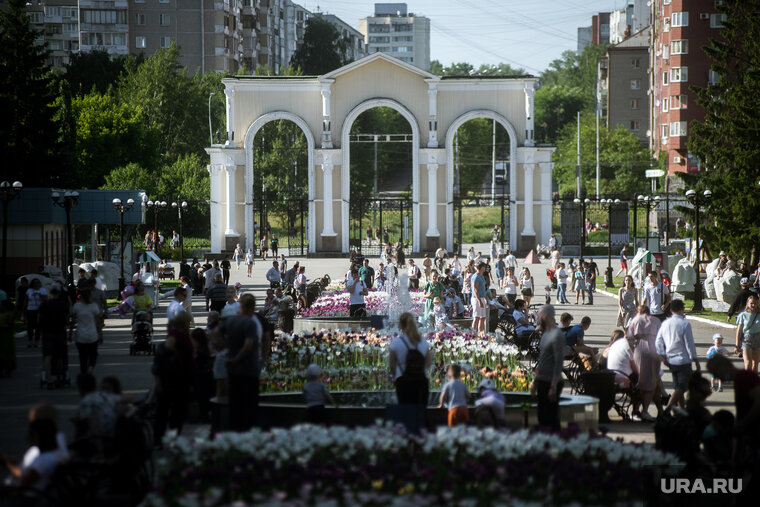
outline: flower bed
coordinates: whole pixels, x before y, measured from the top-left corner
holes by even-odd
[[[275,339],[271,359],[262,374],[262,392],[277,392],[300,391],[306,380],[306,369],[310,363],[317,363],[323,370],[326,382],[331,390],[394,390],[393,383],[387,367],[388,357],[388,346],[394,334],[384,331],[365,331],[358,332],[338,331],[312,333],[292,336],[284,335]],[[532,375],[519,364],[516,347],[505,342],[498,336],[479,337],[469,332],[444,331],[427,333],[426,338],[431,345],[433,364],[430,374],[432,391],[440,388],[446,379],[446,365],[457,362],[463,369],[462,380],[473,390],[484,377],[492,378],[501,391],[526,391]]]
[[[311,306],[302,310],[299,314],[303,318],[316,317],[349,317],[349,294],[344,291],[336,291],[334,292],[325,292],[313,302]],[[365,298],[365,310],[368,315],[381,315],[386,313],[387,305],[386,301],[388,296],[386,292],[371,290]],[[409,291],[412,304],[411,312],[415,313],[421,313],[425,302],[421,291]]]
[[[181,437],[171,441],[166,437],[167,456],[155,490],[144,500],[146,506],[257,504],[315,505],[330,501],[337,504],[371,504],[440,505],[464,502],[469,505],[513,504],[519,500],[559,506],[570,503],[623,505],[642,501],[645,485],[651,484],[653,467],[683,466],[675,456],[657,450],[650,444],[626,444],[596,435],[568,431],[559,435],[519,431],[510,433],[472,427],[440,428],[436,433],[410,439],[400,428],[386,425],[361,428],[298,426],[266,432],[255,430],[244,434],[222,433],[213,441]]]

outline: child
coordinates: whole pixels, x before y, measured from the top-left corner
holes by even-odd
[[[719,355],[729,356],[729,352],[727,348],[723,346],[723,336],[719,333],[715,333],[712,338],[714,345],[708,349],[706,356],[708,360],[717,354]],[[712,375],[711,378],[711,385],[712,391],[716,391],[723,392],[722,380]],[[717,381],[717,388],[716,385],[716,379]]]
[[[448,426],[454,426],[469,422],[469,413],[467,405],[470,394],[465,384],[459,380],[461,369],[459,365],[454,364],[450,364],[447,369],[447,377],[449,380],[443,387],[440,398],[438,408],[443,408],[445,404],[448,409]]]
[[[303,386],[303,392],[306,403],[305,421],[314,424],[323,424],[327,422],[327,416],[325,408],[327,400],[336,408],[338,406],[331,395],[325,383],[321,381],[322,372],[318,365],[311,363],[307,369],[307,378],[308,382]]]
[[[435,325],[436,329],[441,330],[448,324],[449,320],[443,305],[439,297],[435,297],[433,301],[433,307],[432,314],[435,319]]]

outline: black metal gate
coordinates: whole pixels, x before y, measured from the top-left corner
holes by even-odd
[[[583,239],[582,228],[583,228],[582,205],[571,201],[565,201],[560,204],[561,214],[561,247],[563,256],[578,256],[581,252],[581,243]]]
[[[352,198],[350,202],[350,232],[349,241],[350,249],[366,256],[379,256],[387,243],[393,244],[403,243],[405,253],[409,254],[413,251],[412,236],[412,200],[405,197],[380,197],[378,198]]]
[[[279,199],[273,195],[267,194],[262,198],[254,200],[254,243],[257,247],[265,234],[271,246],[271,240],[274,234],[278,239],[279,247],[279,253],[283,253],[289,256],[306,256],[308,252],[307,220],[308,214],[308,200],[304,198],[289,198]]]
[[[495,198],[489,194],[479,194],[455,196],[453,201],[454,225],[454,254],[463,255],[462,244],[467,243],[488,243],[494,239],[503,249],[509,249],[509,209],[510,203],[508,195],[497,195]],[[469,216],[469,210],[473,210],[487,208],[494,211],[484,213],[488,217],[475,219]],[[498,225],[498,231],[493,227]]]

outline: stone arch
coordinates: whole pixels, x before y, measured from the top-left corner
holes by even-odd
[[[245,221],[246,249],[254,248],[253,239],[254,234],[253,225],[254,218],[253,213],[253,167],[254,161],[253,142],[258,131],[267,123],[278,120],[289,120],[296,124],[303,132],[307,140],[308,162],[308,230],[309,252],[314,253],[316,248],[315,233],[314,179],[314,158],[315,142],[314,137],[306,121],[296,114],[285,111],[276,111],[259,116],[247,129],[244,142],[245,158]]]
[[[510,215],[510,235],[509,239],[510,245],[516,245],[516,208],[515,204],[517,156],[517,132],[506,117],[494,111],[486,109],[479,109],[467,112],[455,119],[449,127],[446,134],[445,145],[447,161],[447,207],[446,218],[448,231],[453,231],[454,219],[453,207],[454,171],[454,156],[453,143],[456,132],[463,124],[471,120],[480,118],[494,120],[503,126],[507,132],[510,140],[510,160],[509,171],[510,197],[509,201]],[[449,233],[447,240],[447,250],[453,250],[453,235]]]
[[[341,133],[342,164],[341,169],[342,181],[341,225],[344,232],[342,236],[342,248],[344,252],[349,252],[349,234],[350,170],[350,140],[349,136],[351,127],[360,114],[368,110],[378,107],[388,107],[395,110],[405,118],[411,126],[413,139],[412,158],[413,176],[412,180],[413,198],[413,243],[416,247],[420,244],[419,231],[419,164],[420,130],[414,114],[407,108],[395,100],[384,98],[373,98],[360,103],[349,112],[344,121]]]

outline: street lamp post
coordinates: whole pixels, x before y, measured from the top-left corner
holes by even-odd
[[[611,265],[612,237],[611,239],[611,227],[612,223],[611,218],[611,212],[613,207],[620,204],[620,199],[602,199],[600,202],[602,206],[608,213],[608,265],[605,274],[605,287],[614,287],[613,278],[613,269]]]
[[[582,200],[578,198],[574,198],[573,202],[581,207],[581,215],[580,219],[581,229],[581,236],[579,257],[582,261],[584,257],[583,254],[586,238],[586,230],[585,226],[586,214],[586,209],[587,205],[591,203],[590,199],[586,198]]]
[[[124,225],[124,213],[128,212],[134,205],[134,200],[130,198],[127,201],[126,205],[122,203],[121,199],[115,197],[112,202],[116,211],[120,216],[120,252],[119,250],[120,262],[119,293],[121,293],[124,289],[126,285],[124,277],[124,231],[123,233]]]
[[[696,232],[695,245],[696,251],[695,262],[696,280],[694,288],[694,303],[692,311],[696,312],[704,310],[702,302],[702,289],[700,277],[700,246],[699,242],[700,226],[700,207],[709,203],[712,197],[711,190],[706,190],[700,195],[695,190],[691,189],[684,193],[686,197],[694,207],[695,213],[695,224]]]
[[[8,215],[8,206],[11,201],[20,196],[20,194],[23,188],[23,185],[19,180],[12,183],[3,180],[0,184],[0,198],[2,199],[3,211],[3,227],[2,232],[3,236],[2,243],[2,277],[0,280],[0,284],[5,284],[5,278],[7,274],[6,268],[7,256],[7,237]]]
[[[188,204],[186,201],[179,201],[179,196],[176,201],[171,203],[172,208],[176,209],[178,214],[179,230],[179,240],[181,251],[181,260],[185,260],[184,253],[184,247],[183,224],[183,213],[187,210]]]
[[[70,191],[66,190],[62,195],[58,192],[53,192],[51,196],[54,205],[61,207],[65,210],[66,216],[67,255],[67,265],[69,294],[73,294],[73,271],[72,267],[73,263],[73,246],[71,224],[71,209],[78,204],[79,194],[77,191]]]
[[[637,198],[638,202],[644,206],[646,210],[646,227],[645,234],[646,238],[645,243],[645,250],[649,250],[650,224],[650,215],[652,208],[656,208],[660,202],[660,196],[639,195]],[[659,237],[658,239],[658,252],[659,250]]]
[[[149,200],[146,204],[148,208],[153,210],[154,214],[154,227],[155,239],[153,249],[156,250],[158,246],[158,241],[159,237],[157,224],[158,218],[159,213],[167,209],[168,205],[166,201],[161,201],[157,200],[153,201]]]

